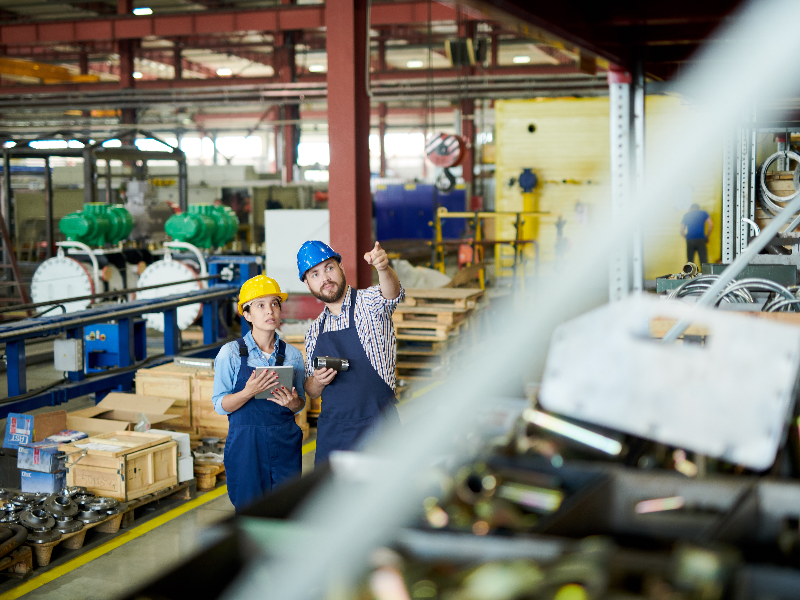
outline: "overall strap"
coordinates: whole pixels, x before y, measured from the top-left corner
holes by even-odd
[[[278,345],[276,357],[276,366],[281,366],[284,364],[285,356],[286,344],[284,340],[278,339]]]
[[[239,356],[246,359],[248,357],[249,353],[246,343],[243,337],[236,339],[239,346]]]

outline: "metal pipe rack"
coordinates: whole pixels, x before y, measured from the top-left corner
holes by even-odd
[[[220,308],[228,301],[236,298],[242,283],[260,271],[260,256],[210,256],[208,262],[210,275],[216,283],[205,289],[157,298],[101,305],[79,312],[33,318],[6,324],[0,324],[0,343],[4,343],[7,365],[8,397],[0,402],[0,418],[4,418],[11,412],[23,412],[46,406],[54,406],[80,396],[95,393],[97,402],[109,391],[131,391],[136,369],[145,366],[154,366],[169,361],[178,353],[189,356],[206,357],[214,356],[225,339],[220,341]],[[114,321],[118,329],[117,353],[120,365],[106,372],[86,374],[85,370],[67,371],[63,381],[28,392],[26,378],[25,341],[30,339],[66,334],[67,339],[85,340],[84,329],[92,325]],[[137,362],[134,350],[134,320],[146,313],[164,313],[164,352],[162,356],[146,358]],[[182,351],[180,330],[177,324],[177,307],[198,303],[202,304],[203,345]]]

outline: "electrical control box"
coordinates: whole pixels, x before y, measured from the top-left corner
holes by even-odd
[[[56,339],[54,342],[54,368],[58,371],[83,371],[84,365],[84,359],[83,340],[79,338],[73,338],[69,339]]]

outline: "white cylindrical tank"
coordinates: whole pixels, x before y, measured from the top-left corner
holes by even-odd
[[[137,287],[145,287],[179,281],[185,281],[198,278],[202,269],[196,264],[189,260],[176,260],[168,253],[165,258],[150,265],[143,271],[138,280]],[[167,296],[201,290],[206,287],[206,281],[190,281],[190,282],[136,292],[136,299],[145,299],[162,298]],[[181,306],[177,308],[177,324],[180,329],[184,330],[196,321],[202,313],[202,303]],[[160,331],[164,332],[164,320],[163,313],[144,314],[148,327]]]

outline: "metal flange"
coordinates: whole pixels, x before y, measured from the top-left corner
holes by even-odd
[[[99,512],[104,512],[106,515],[111,516],[119,514],[124,510],[119,506],[103,511]]]
[[[42,544],[52,542],[59,540],[62,536],[61,532],[52,529],[47,531],[37,532],[30,532],[27,538],[27,543]]]
[[[54,516],[74,517],[79,511],[78,505],[71,500],[68,496],[58,495],[53,495],[44,503],[44,507]]]
[[[114,508],[120,505],[117,499],[105,497],[97,497],[93,502],[89,503],[89,509],[97,511],[106,511]]]
[[[15,492],[2,488],[0,488],[0,501],[4,501],[9,500],[14,496],[16,495]]]
[[[84,527],[84,523],[70,517],[57,517],[55,525],[53,529],[63,534],[67,534],[76,532],[80,530]]]
[[[97,511],[87,510],[81,512],[77,515],[76,515],[75,519],[82,522],[86,524],[90,524],[98,522],[106,518],[108,516],[104,513],[99,512]]]
[[[19,515],[20,523],[31,531],[46,531],[52,528],[55,524],[55,519],[45,510],[39,508],[23,512]]]
[[[71,499],[75,502],[80,510],[84,511],[89,510],[89,505],[95,500],[95,496],[90,494],[78,494]]]

